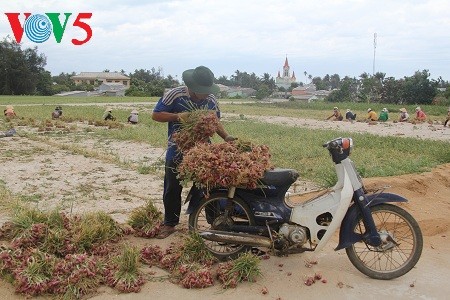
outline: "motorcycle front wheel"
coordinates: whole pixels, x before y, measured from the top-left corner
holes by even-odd
[[[189,215],[189,228],[191,231],[200,232],[210,230],[225,230],[226,227],[230,225],[242,225],[247,226],[254,225],[255,223],[253,215],[251,211],[244,201],[238,198],[229,200],[226,193],[211,194],[209,199],[202,199],[201,203],[197,209]],[[231,259],[237,258],[240,253],[249,250],[249,246],[211,241],[204,239],[205,245],[212,254],[220,260]]]
[[[407,212],[403,209],[397,206],[389,204],[382,204],[371,207],[371,212],[378,232],[383,242],[380,246],[374,247],[367,244],[362,241],[354,244],[346,249],[347,256],[355,267],[364,274],[375,279],[388,280],[402,276],[411,270],[416,264],[420,258],[423,246],[423,237],[419,226],[415,219]],[[354,232],[363,235],[366,231],[360,214],[355,220],[352,226]]]

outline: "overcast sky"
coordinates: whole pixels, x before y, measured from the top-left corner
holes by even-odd
[[[237,0],[216,1],[212,0],[149,1],[141,0],[73,0],[8,0],[0,3],[0,37],[13,36],[6,12],[44,14],[49,12],[72,13],[61,43],[57,44],[53,35],[43,43],[33,43],[24,35],[22,42],[23,47],[38,47],[38,52],[47,55],[47,68],[52,74],[104,70],[133,72],[137,69],[148,69],[161,67],[165,76],[171,75],[180,79],[183,70],[202,65],[210,67],[216,77],[224,75],[230,78],[236,71],[254,73],[258,76],[268,73],[274,77],[282,70],[286,55],[298,81],[306,81],[304,73],[322,77],[326,74],[357,77],[364,72],[372,74],[375,61],[375,72],[382,72],[397,79],[412,75],[418,70],[428,69],[432,78],[450,79],[450,0],[415,1],[401,0],[320,0]],[[92,40],[81,46],[73,46],[71,38],[84,39],[85,35],[81,29],[71,26],[79,12],[89,12],[93,14],[91,19],[85,21],[93,28]],[[374,32],[377,36],[374,56]]]

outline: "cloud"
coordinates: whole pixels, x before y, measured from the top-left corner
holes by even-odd
[[[74,37],[83,38],[83,31],[68,25],[62,44],[55,44],[53,40],[39,45],[39,49],[48,57],[48,68],[54,73],[101,69],[124,69],[132,72],[136,67],[145,69],[161,66],[173,75],[180,74],[184,69],[207,63],[217,74],[230,76],[237,69],[260,75],[267,72],[275,76],[282,66],[286,54],[292,69],[300,74],[306,70],[310,73],[319,76],[336,73],[342,75],[357,76],[364,72],[372,72],[374,52],[374,33],[377,33],[376,58],[376,69],[396,77],[411,76],[416,70],[429,69],[433,77],[441,76],[450,80],[450,69],[443,67],[450,62],[449,18],[450,2],[442,0],[416,1],[360,0],[342,1],[304,1],[288,0],[282,1],[258,0],[238,1],[234,0],[222,1],[189,0],[181,1],[60,1],[42,0],[38,2],[29,0],[17,2],[9,1],[2,4],[2,11],[59,12],[73,12],[75,16],[79,12],[92,12],[93,16],[89,22],[93,30],[92,41],[78,48],[69,42]],[[0,34],[4,36],[12,32],[4,17],[0,21]],[[25,47],[36,45],[24,40]]]

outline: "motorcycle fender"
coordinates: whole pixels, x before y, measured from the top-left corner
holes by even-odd
[[[202,199],[205,199],[205,195],[204,191],[197,188],[193,186],[190,190],[188,194],[184,203],[185,205],[188,201],[189,203],[185,213],[190,214],[192,213],[198,208],[200,204]],[[216,189],[213,191],[210,193],[225,192],[226,194],[227,190],[225,189]]]
[[[341,224],[339,236],[339,243],[335,250],[335,251],[346,248],[352,245],[357,242],[361,241],[361,235],[355,233],[352,228],[353,222],[357,217],[359,212],[357,205],[353,203],[349,208]],[[368,206],[370,207],[390,202],[407,202],[408,200],[401,196],[395,194],[389,193],[378,193],[380,194],[367,195],[368,202]]]

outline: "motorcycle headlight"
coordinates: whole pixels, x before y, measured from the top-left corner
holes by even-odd
[[[353,147],[353,142],[352,138],[342,138],[341,146],[343,151],[346,151],[349,156],[351,152]]]

